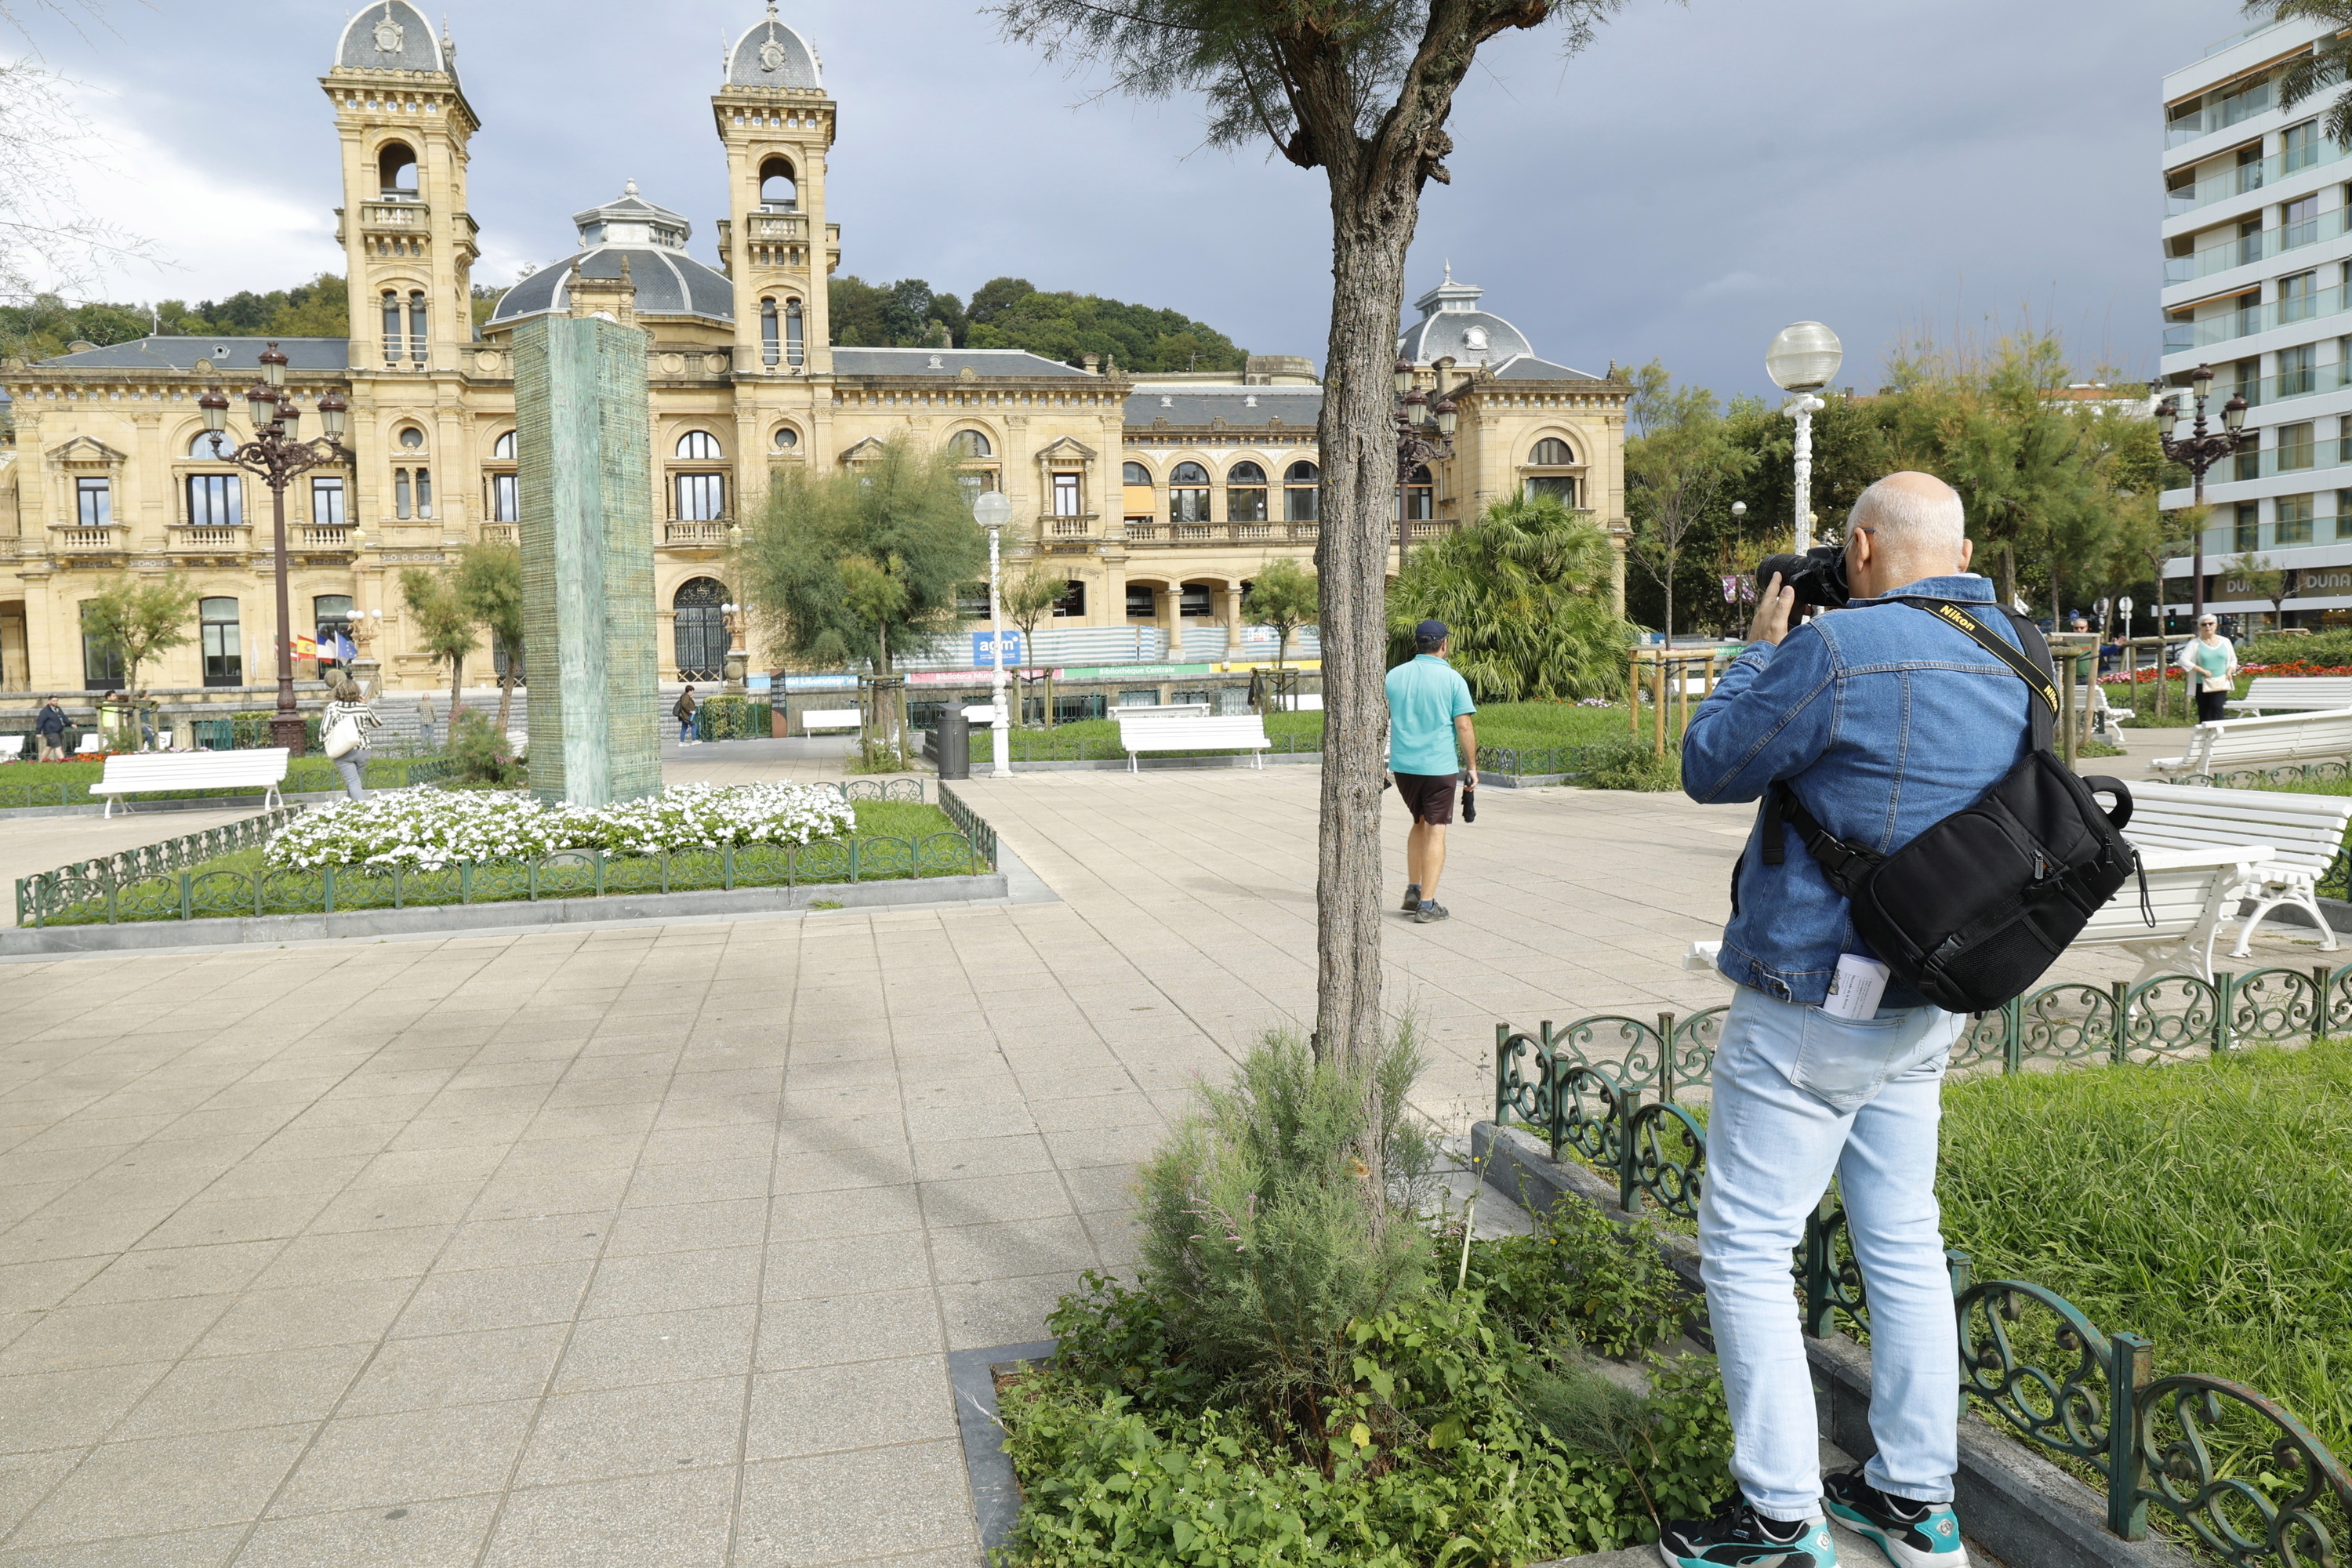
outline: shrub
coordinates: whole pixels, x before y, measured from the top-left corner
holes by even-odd
[[[1655,753],[1652,741],[1628,736],[1613,736],[1583,748],[1580,781],[1585,787],[1656,792],[1680,789],[1679,748],[1670,744],[1663,759]]]
[[[1648,1233],[1624,1231],[1589,1204],[1562,1202],[1539,1217],[1534,1233],[1473,1247],[1469,1284],[1484,1291],[1490,1306],[1519,1340],[1539,1348],[1563,1339],[1612,1356],[1643,1353],[1680,1336],[1694,1304]]]
[[[2294,637],[2266,636],[2253,638],[2239,651],[2245,664],[2302,663],[2316,667],[2352,667],[2352,628],[2325,630]]]
[[[457,711],[450,725],[447,753],[456,765],[453,778],[460,786],[509,788],[527,782],[527,767],[511,753],[506,736],[487,717],[469,709]]]

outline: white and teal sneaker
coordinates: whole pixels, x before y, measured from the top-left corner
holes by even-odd
[[[1834,1568],[1839,1559],[1826,1523],[1818,1517],[1799,1522],[1768,1520],[1741,1500],[1711,1521],[1673,1521],[1662,1534],[1657,1548],[1665,1568]]]
[[[1965,1568],[1969,1560],[1951,1506],[1902,1499],[1881,1491],[1864,1479],[1863,1470],[1859,1468],[1825,1476],[1823,1485],[1828,1512],[1879,1547],[1895,1568]]]

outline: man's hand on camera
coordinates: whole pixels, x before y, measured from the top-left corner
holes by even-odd
[[[1760,641],[1776,645],[1785,637],[1795,605],[1794,590],[1784,586],[1780,575],[1775,573],[1760,596],[1749,633],[1749,642]]]

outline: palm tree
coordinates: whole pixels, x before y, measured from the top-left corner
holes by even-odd
[[[2282,110],[2288,110],[2327,88],[2352,82],[2352,0],[2247,0],[2245,14],[2281,22],[2305,18],[2326,24],[2327,30],[2305,52],[2298,53],[2281,69],[2277,80]],[[2340,144],[2352,144],[2352,89],[2338,93],[2326,113],[2326,134]]]
[[[1480,699],[1487,700],[1563,700],[1615,695],[1622,689],[1633,628],[1613,611],[1609,593],[1612,549],[1606,534],[1583,513],[1570,511],[1557,498],[1547,496],[1500,500],[1472,524],[1412,555],[1389,598],[1391,662],[1412,657],[1413,626],[1426,617],[1444,621],[1454,636],[1452,663]]]

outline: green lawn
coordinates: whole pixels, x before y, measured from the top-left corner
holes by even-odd
[[[958,876],[984,871],[940,806],[919,802],[852,802],[857,823],[852,837],[800,847],[745,846],[732,851],[679,851],[667,858],[604,855],[600,873],[593,857],[551,857],[536,870],[520,863],[399,874],[341,868],[334,870],[334,910],[494,902],[616,893],[705,890],[730,885],[740,888]],[[317,913],[326,910],[328,878],[320,871],[269,870],[259,847],[214,858],[182,872],[155,877],[118,889],[112,907],[116,922],[242,915]],[[47,917],[47,925],[108,924],[108,903],[101,895]]]
[[[2085,1068],[1972,1079],[1947,1090],[1940,1188],[1948,1245],[1970,1254],[1976,1279],[2031,1279],[2076,1304],[2101,1332],[2134,1331],[2153,1341],[2158,1373],[2191,1371],[2238,1380],[2288,1405],[2340,1455],[2352,1454],[2352,1042],[2322,1042],[2301,1049],[2251,1049],[2213,1062]],[[2032,1313],[2017,1326],[2059,1365],[2071,1363],[2049,1342],[2047,1315]],[[2222,1441],[2242,1453],[2243,1431],[2229,1427]]]
[[[1544,749],[1582,745],[1630,732],[1624,707],[1591,708],[1560,701],[1493,704],[1481,709],[1475,721],[1481,748]],[[1015,731],[1013,736],[1013,761],[1115,760],[1128,756],[1118,743],[1118,721],[1107,719],[1074,721],[1045,730]],[[1276,752],[1319,750],[1323,715],[1314,712],[1269,714],[1266,727]],[[976,764],[992,757],[992,734],[977,725],[971,731],[972,759]],[[1234,752],[1150,753],[1153,755],[1231,755]],[[1644,723],[1654,721],[1645,709]]]
[[[2125,728],[2187,728],[2197,723],[2194,697],[2187,689],[2187,682],[2176,673],[2167,678],[2166,711],[2160,718],[2156,711],[2157,693],[2154,681],[2143,683],[2128,688],[2118,686],[2107,688],[2107,699],[2111,705],[2134,707],[2135,718],[2122,721]],[[2252,677],[2240,675],[2231,694],[2232,700],[2243,698]]]
[[[90,804],[107,799],[90,795],[89,788],[102,777],[103,763],[70,761],[44,763],[16,762],[0,765],[0,808]],[[343,785],[331,761],[320,755],[289,760],[287,777],[279,787],[283,794],[340,791]],[[411,767],[434,758],[376,758],[364,766],[363,781],[371,788],[394,788],[406,784]],[[257,785],[236,788],[213,787],[204,789],[142,794],[137,800],[247,796],[259,799],[265,792]]]

